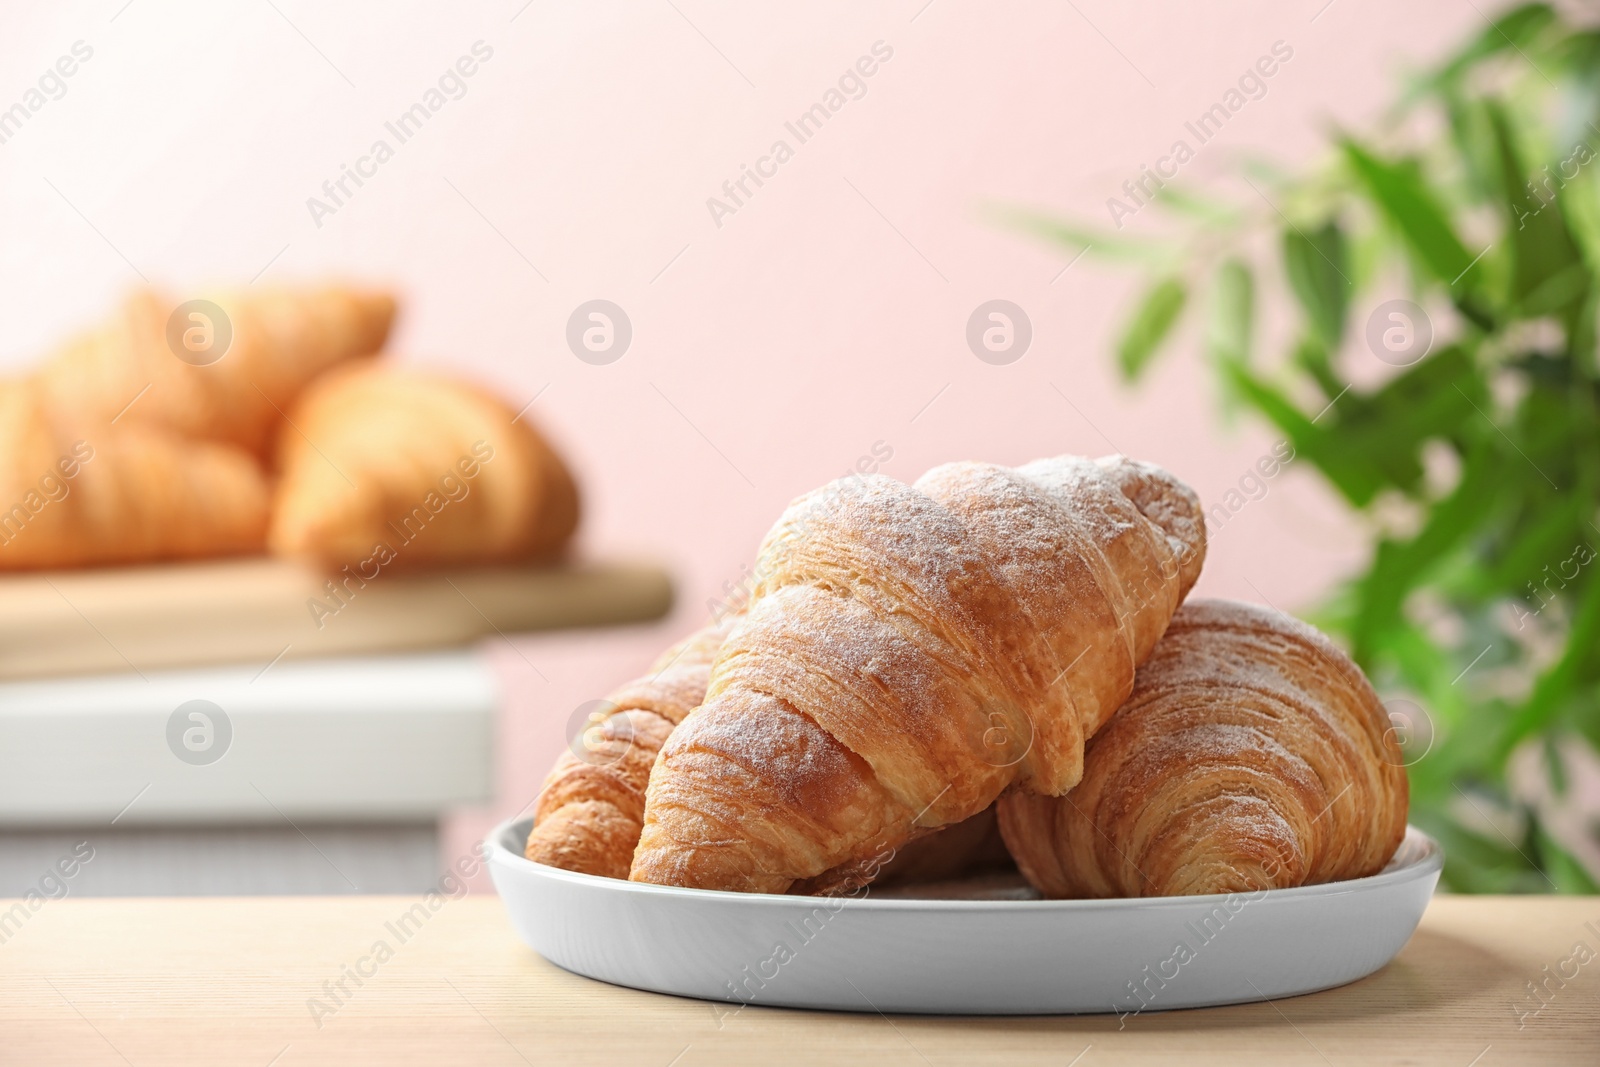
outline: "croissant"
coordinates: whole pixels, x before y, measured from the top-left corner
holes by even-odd
[[[84,416],[86,422],[148,425],[189,437],[231,443],[264,459],[276,430],[295,395],[315,376],[342,361],[373,355],[384,345],[396,309],[388,294],[334,288],[310,290],[248,290],[209,296],[212,307],[184,305],[148,290],[136,292],[102,325],[70,342],[35,372],[50,407]]]
[[[731,615],[701,629],[668,650],[652,666],[649,674],[624,686],[602,702],[567,752],[563,753],[541,789],[525,853],[529,859],[562,869],[626,880],[642,824],[645,790],[656,755],[672,729],[704,699],[711,663],[737,616]]]
[[[1219,601],[1195,601],[1179,611],[1150,659],[1140,668],[1132,696],[1087,747],[1082,781],[1063,798],[1011,793],[998,804],[1002,835],[1023,873],[1046,897],[1158,896],[1252,891],[1326,882],[1374,874],[1390,860],[1405,833],[1408,787],[1400,753],[1383,707],[1359,668],[1321,634],[1304,623],[1266,608]]]
[[[564,463],[536,431],[499,399],[460,381],[419,370],[366,363],[333,371],[309,386],[295,406],[280,442],[279,460],[282,476],[275,498],[268,545],[276,553],[315,559],[331,568],[353,567],[367,580],[388,566],[530,560],[557,555],[576,527],[579,507],[576,486]]]
[[[706,700],[670,735],[651,774],[632,880],[711,889],[778,893],[874,861],[919,833],[974,816],[1013,783],[1056,796],[1077,784],[1085,741],[1131,691],[1135,669],[1153,647],[1199,570],[1204,553],[1202,517],[1195,494],[1164,470],[1122,458],[1059,457],[1012,469],[970,462],[936,467],[911,486],[882,475],[844,479],[793,502],[761,546],[747,618],[733,629],[713,665]]]
[[[250,455],[230,446],[188,441],[154,428],[105,424],[75,430],[70,421],[47,409],[32,382],[0,382],[0,570],[59,567],[250,552],[262,547],[267,518],[267,492],[262,474]]]

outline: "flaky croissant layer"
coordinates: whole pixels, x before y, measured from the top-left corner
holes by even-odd
[[[1012,792],[998,803],[1002,833],[1017,864],[1036,888],[1050,897],[1116,897],[1241,892],[1328,882],[1374,874],[1390,860],[1405,833],[1408,789],[1402,758],[1384,708],[1357,666],[1314,628],[1268,608],[1218,601],[1195,601],[1181,608],[1150,659],[1140,668],[1132,696],[1087,746],[1083,780],[1063,798]]]
[[[747,618],[729,636],[713,665],[706,701],[670,735],[651,774],[642,834],[630,876],[636,880],[712,889],[778,892],[869,860],[920,832],[971,818],[1015,782],[1042,793],[1062,794],[1080,778],[1084,743],[1130,692],[1135,668],[1149,654],[1198,572],[1205,551],[1199,502],[1187,487],[1161,469],[1115,456],[1098,461],[1067,456],[1010,468],[969,462],[939,466],[910,486],[886,476],[847,479],[796,500],[763,542]]]
[[[642,825],[646,786],[657,754],[672,729],[704,699],[712,661],[738,615],[732,614],[703,628],[664,652],[645,676],[620,688],[593,710],[545,780],[535,806],[535,823],[524,848],[526,857],[537,862],[580,873],[626,879]]]

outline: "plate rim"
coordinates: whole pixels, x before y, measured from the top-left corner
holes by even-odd
[[[1014,912],[1021,914],[1044,912],[1090,912],[1110,910],[1184,908],[1208,902],[1217,904],[1246,895],[1258,900],[1291,900],[1366,891],[1437,875],[1443,868],[1444,850],[1435,838],[1408,822],[1400,848],[1415,839],[1422,849],[1417,858],[1366,877],[1294,887],[1182,896],[1025,900],[981,900],[837,896],[829,897],[708,890],[620,880],[575,872],[538,863],[507,847],[508,836],[525,822],[530,830],[534,817],[519,814],[497,823],[483,841],[489,848],[488,863],[595,891],[624,895],[637,894],[668,900],[739,903],[765,908],[790,907],[811,900],[830,906],[865,911]]]

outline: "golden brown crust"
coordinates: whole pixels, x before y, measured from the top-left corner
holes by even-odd
[[[1169,473],[1116,456],[1099,461],[1062,457],[1012,469],[968,462],[936,468],[912,486],[881,476],[845,480],[796,500],[769,534],[760,554],[748,617],[729,637],[714,667],[706,701],[667,740],[651,777],[643,831],[630,878],[715,889],[776,892],[900,845],[919,831],[961,821],[981,811],[1014,781],[1053,795],[1067,791],[1080,777],[1083,742],[1128,695],[1136,666],[1157,642],[1204,554],[1198,500]],[[1123,492],[1136,485],[1151,519]]]
[[[64,567],[234,554],[261,550],[267,519],[267,491],[261,471],[249,454],[226,445],[184,440],[153,427],[70,420],[46,409],[34,382],[0,382],[0,570]]]
[[[711,663],[737,616],[731,615],[697,631],[660,656],[648,674],[614,691],[569,749],[558,760],[541,789],[524,855],[537,862],[577,872],[626,880],[642,823],[646,785],[657,754],[673,727],[704,699]]]
[[[276,495],[269,543],[274,553],[311,558],[329,567],[352,566],[369,578],[380,569],[451,563],[471,564],[551,558],[561,553],[578,523],[579,503],[575,482],[562,460],[527,421],[493,395],[456,380],[417,369],[365,364],[337,369],[317,380],[302,394],[280,439],[281,480]]]
[[[265,289],[207,295],[223,312],[231,326],[232,343],[217,361],[198,366],[177,357],[167,339],[168,321],[180,302],[148,290],[135,292],[101,325],[69,342],[35,372],[49,407],[79,416],[97,427],[115,418],[119,424],[148,426],[184,436],[233,444],[264,460],[276,431],[295,396],[313,378],[341,362],[373,356],[384,346],[395,312],[395,299],[386,293],[327,286],[319,289]]]
[[[1219,601],[1196,601],[1182,608],[1139,675],[1132,696],[1088,745],[1083,780],[1063,798],[1013,792],[998,803],[1005,843],[1032,884],[1048,897],[1148,896],[1250,891],[1348,879],[1376,873],[1388,862],[1404,835],[1408,790],[1402,761],[1383,707],[1359,668],[1317,630],[1270,609]]]

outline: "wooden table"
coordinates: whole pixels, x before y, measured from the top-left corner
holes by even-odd
[[[48,901],[26,917],[0,927],[0,1064],[191,1064],[290,1067],[307,1064],[643,1064],[649,1067],[693,1067],[700,1064],[1078,1064],[1438,1064],[1450,1067],[1600,1063],[1600,898],[1438,898],[1399,960],[1372,977],[1340,989],[1267,1004],[1146,1014],[1120,1025],[1109,1016],[973,1018],[858,1015],[751,1008],[731,1016],[723,1006],[611,987],[557,970],[517,942],[496,899],[480,896],[448,901],[402,944],[387,928],[416,901],[399,897]],[[339,1005],[315,1023],[309,1000],[334,1005],[326,989],[381,939],[395,945],[394,954]],[[1573,978],[1548,978],[1547,1006],[1535,1016],[1527,985],[1563,969]]]

